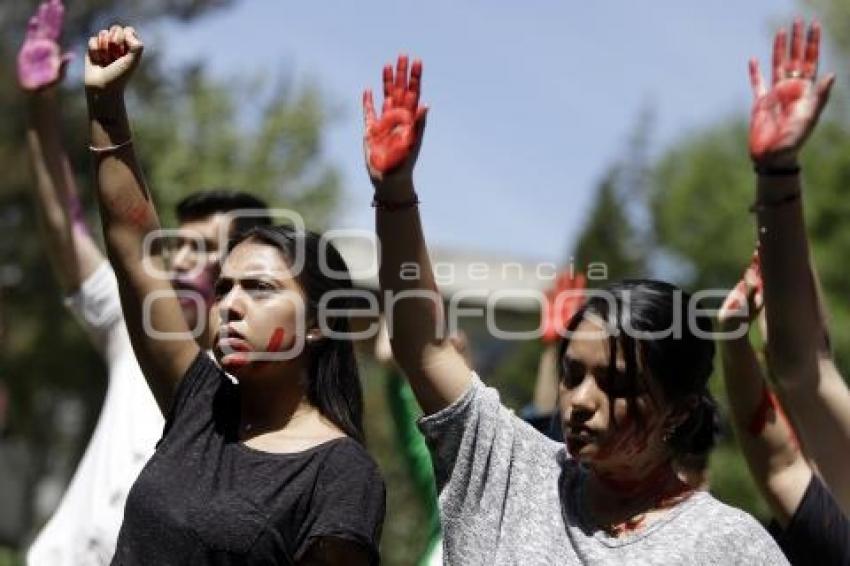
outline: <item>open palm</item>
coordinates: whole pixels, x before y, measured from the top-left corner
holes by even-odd
[[[797,154],[814,127],[827,101],[834,79],[832,74],[816,83],[821,30],[817,22],[812,23],[804,39],[803,21],[798,20],[793,23],[790,50],[787,44],[787,33],[783,28],[775,35],[772,66],[772,81],[769,89],[764,85],[757,60],[753,59],[749,62],[750,78],[754,96],[754,101],[751,116],[749,143],[750,153],[754,163],[780,165],[796,162]]]
[[[62,79],[65,67],[72,57],[69,53],[63,54],[58,42],[62,32],[64,17],[64,7],[61,0],[49,0],[42,3],[34,16],[29,20],[28,27],[24,42],[18,54],[17,63],[18,82],[23,90],[34,91],[54,85]]]
[[[363,97],[363,105],[366,130],[364,137],[364,149],[368,171],[373,179],[382,179],[389,173],[412,171],[419,150],[427,108],[419,104],[422,69],[422,62],[416,59],[412,65],[408,79],[408,57],[399,55],[395,74],[391,65],[385,65],[383,72],[383,86],[384,98],[381,116],[377,117],[371,90],[365,90]]]

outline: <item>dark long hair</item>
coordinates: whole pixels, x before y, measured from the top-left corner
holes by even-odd
[[[308,357],[306,390],[309,402],[345,433],[359,442],[364,444],[363,415],[363,397],[357,362],[351,340],[324,337],[320,340],[307,343],[306,353]],[[334,291],[349,290],[353,288],[347,265],[333,244],[311,231],[297,231],[288,226],[257,226],[230,239],[228,252],[241,242],[252,240],[276,247],[291,266],[298,253],[303,254],[303,267],[293,275],[306,295],[306,312],[308,325],[317,322],[319,304],[325,294]],[[334,332],[346,334],[349,330],[349,321],[347,316],[326,317],[328,327]],[[344,310],[352,308],[351,296],[341,296],[330,301],[327,308]]]
[[[654,280],[625,280],[592,295],[570,320],[568,331],[573,332],[588,315],[595,315],[607,323],[610,347],[609,371],[615,372],[618,351],[622,353],[625,364],[626,381],[631,384],[637,384],[639,358],[649,378],[660,384],[666,402],[680,410],[687,411],[687,418],[666,435],[667,443],[676,458],[700,457],[708,454],[715,444],[718,431],[717,405],[707,388],[708,380],[712,373],[715,348],[713,340],[706,336],[697,336],[696,331],[709,334],[713,327],[711,319],[696,309],[696,317],[689,316],[689,306],[699,309],[699,305],[691,305],[691,296],[674,285]],[[565,376],[564,357],[569,344],[570,333],[559,345],[559,374],[562,380]],[[632,331],[657,334],[655,336],[634,336]]]

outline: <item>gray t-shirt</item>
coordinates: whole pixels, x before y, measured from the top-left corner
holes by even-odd
[[[474,374],[472,386],[461,399],[439,412],[421,419],[419,424],[431,450],[439,492],[446,564],[467,566],[478,565],[626,564],[633,565],[688,564],[721,565],[780,565],[788,563],[776,544],[759,523],[743,511],[724,505],[705,492],[696,493],[635,534],[613,537],[591,527],[579,509],[586,470],[566,455],[564,445],[550,440],[502,406],[497,391],[484,385]]]

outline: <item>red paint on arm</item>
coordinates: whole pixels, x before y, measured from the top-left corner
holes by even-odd
[[[751,420],[747,431],[753,436],[760,436],[764,431],[770,418],[777,418],[782,420],[788,428],[790,436],[790,441],[794,448],[799,448],[799,442],[795,431],[792,425],[775,394],[764,384],[762,391],[762,399]]]

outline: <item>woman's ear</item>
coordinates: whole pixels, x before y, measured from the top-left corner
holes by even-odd
[[[319,328],[312,328],[307,331],[306,338],[306,342],[309,344],[313,344],[319,341],[324,338],[323,334]]]

